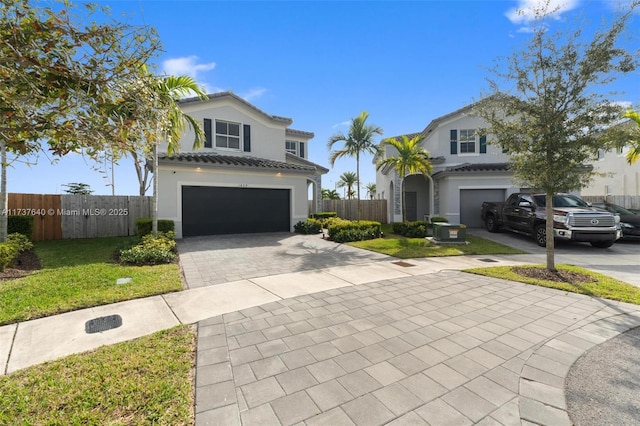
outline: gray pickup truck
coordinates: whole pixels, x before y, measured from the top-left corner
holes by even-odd
[[[618,217],[608,212],[604,212],[593,208],[586,202],[571,194],[558,194],[553,197],[554,219],[554,238],[582,242],[590,242],[594,247],[603,248],[610,247],[621,235]],[[498,232],[502,229],[525,233],[533,236],[539,246],[546,246],[546,198],[545,194],[514,193],[504,202],[484,202],[481,211],[481,216],[488,232]]]

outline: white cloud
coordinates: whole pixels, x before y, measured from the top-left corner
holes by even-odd
[[[351,122],[352,121],[348,120],[333,125],[332,128],[335,128],[333,129],[340,127],[347,126],[351,124]]]
[[[526,25],[534,21],[538,17],[542,16],[549,17],[556,19],[561,19],[563,13],[570,11],[578,6],[579,0],[518,0],[518,6],[507,11],[505,15],[513,24],[520,25],[524,25],[523,30],[518,32],[527,32]]]
[[[267,90],[268,89],[257,87],[259,88],[254,88],[243,94],[239,95],[240,97],[249,102],[262,96]]]
[[[163,61],[162,66],[163,72],[170,75],[188,75],[197,80],[198,78],[198,73],[202,72],[209,71],[215,68],[216,64],[215,62],[200,64],[197,63],[198,57],[194,55],[191,56],[174,58]]]

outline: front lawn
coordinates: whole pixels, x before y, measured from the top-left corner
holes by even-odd
[[[565,277],[554,277],[550,279],[541,275],[548,275],[545,265],[522,265],[520,266],[504,266],[466,269],[465,272],[545,287],[607,299],[636,304],[640,304],[640,288],[605,275],[591,271],[587,269],[570,265],[556,265],[556,269]]]
[[[131,341],[102,347],[94,351],[70,356],[15,372],[7,376],[0,376],[0,424],[43,425],[107,425],[142,424],[193,425],[193,400],[192,371],[194,367],[195,334],[192,326],[180,326]]]
[[[42,269],[26,277],[12,280],[0,281],[0,325],[18,322],[57,314],[74,310],[176,291],[183,290],[178,264],[169,264],[150,266],[124,266],[116,263],[113,258],[114,252],[131,244],[133,240],[129,237],[114,237],[90,239],[46,241],[35,243],[35,252],[42,262]],[[132,278],[130,283],[117,285],[116,281],[120,278]]]
[[[391,233],[391,225],[383,225],[384,238],[348,243],[349,245],[403,259],[445,256],[470,255],[515,254],[524,254],[525,252],[491,241],[467,234],[466,239],[469,244],[434,244],[424,238],[409,238],[399,235]]]

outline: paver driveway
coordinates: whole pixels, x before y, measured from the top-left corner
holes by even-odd
[[[383,425],[434,425],[455,424],[518,425],[523,424],[570,425],[563,389],[566,377],[575,360],[592,347],[640,324],[640,307],[523,284],[441,269],[398,278],[374,280],[276,301],[199,321],[196,378],[196,425]],[[266,236],[228,237],[229,249],[192,248],[191,256],[210,250],[210,264],[227,250],[238,253],[256,250],[254,255],[289,261],[271,272],[268,262],[249,274],[285,274],[272,277],[283,282],[299,275],[289,272],[341,265],[346,270],[387,258],[306,236],[285,236],[284,240]],[[214,273],[208,282],[201,276],[199,285],[216,284]],[[310,253],[316,253],[323,263],[315,264]],[[446,261],[422,259],[417,264]],[[254,240],[263,242],[262,247],[252,247]],[[210,267],[203,261],[200,271]],[[228,263],[236,257],[226,257]]]
[[[193,237],[180,240],[178,244],[181,265],[189,288],[194,288],[251,278],[355,264],[369,263],[390,258],[385,255],[379,254],[324,240],[317,235],[303,235],[287,233],[268,233]]]

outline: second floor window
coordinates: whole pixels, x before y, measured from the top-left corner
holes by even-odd
[[[221,121],[216,120],[215,133],[216,147],[221,148],[226,148],[240,150],[240,124],[231,122]]]
[[[305,144],[304,142],[292,141],[287,141],[285,142],[285,146],[286,152],[287,152],[305,159],[305,154],[304,150]]]
[[[475,130],[471,129],[461,129],[459,132],[459,137],[460,153],[476,153],[476,139]]]

